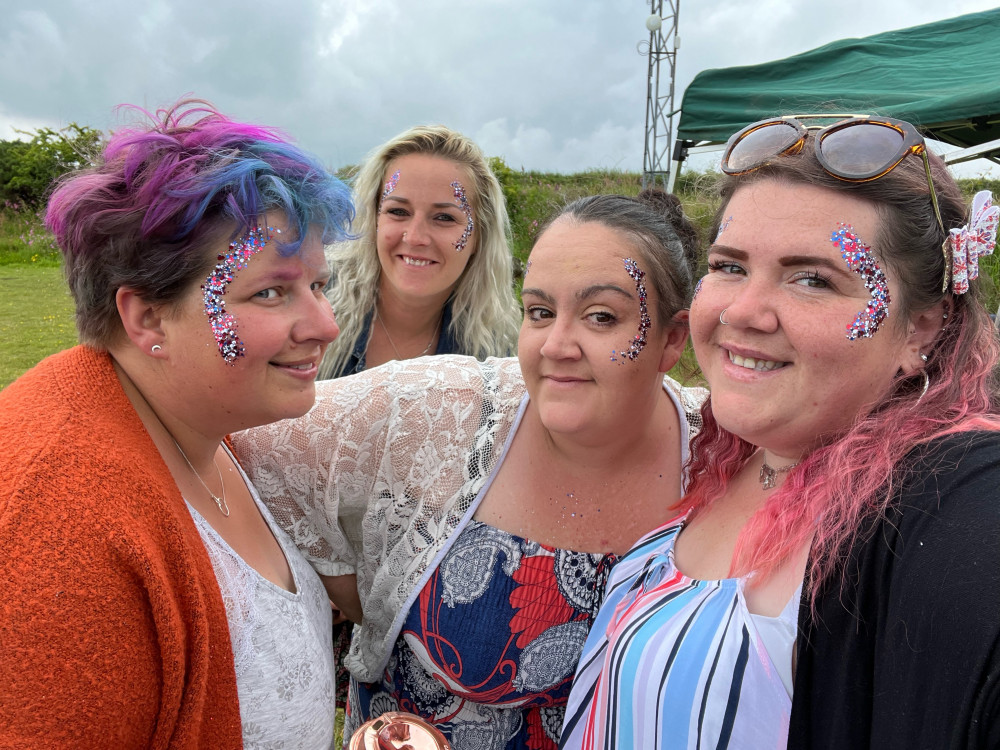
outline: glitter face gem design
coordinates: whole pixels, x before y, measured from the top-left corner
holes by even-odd
[[[639,300],[640,320],[637,334],[630,343],[628,349],[620,352],[612,351],[611,361],[623,363],[627,360],[634,361],[647,344],[646,336],[652,322],[648,313],[647,300],[647,293],[643,281],[645,274],[632,258],[623,258],[626,271],[635,282]]]
[[[380,213],[382,205],[385,200],[395,189],[398,183],[400,176],[400,171],[396,170],[385,184],[380,200],[379,207]]]
[[[456,241],[455,246],[456,251],[460,252],[465,249],[468,240],[475,227],[472,209],[467,199],[466,191],[459,181],[455,181],[449,184],[453,189],[455,198],[458,202],[467,219],[466,227],[458,241]]]
[[[697,282],[694,288],[692,296],[692,303],[696,299],[702,287],[703,282],[705,277],[701,277]]]
[[[832,233],[831,240],[839,249],[849,269],[859,274],[871,296],[870,300],[863,311],[859,312],[847,327],[847,338],[853,342],[860,337],[870,338],[878,331],[888,314],[890,299],[887,278],[878,265],[869,247],[862,242],[849,224],[840,223],[836,231]]]
[[[226,363],[233,365],[238,358],[244,356],[244,345],[237,335],[237,328],[234,316],[227,311],[223,297],[236,272],[247,267],[249,259],[265,247],[270,238],[269,231],[280,234],[280,230],[268,226],[266,230],[255,226],[244,236],[231,243],[227,254],[218,256],[218,263],[207,278],[201,288],[204,294],[204,308],[221,354]]]
[[[721,224],[715,238],[716,242],[733,220],[733,216],[731,215],[725,218]]]

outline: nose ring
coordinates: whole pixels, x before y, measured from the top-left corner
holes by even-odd
[[[729,325],[729,324],[724,318],[725,313],[727,312],[728,308],[725,308],[720,312],[719,319],[720,324],[725,325]]]
[[[407,233],[405,230],[402,234],[402,239],[405,241],[407,237]]]

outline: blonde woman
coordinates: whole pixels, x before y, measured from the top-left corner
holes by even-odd
[[[444,126],[421,126],[406,131],[373,151],[353,182],[358,215],[353,227],[357,239],[336,245],[331,256],[335,281],[328,294],[342,331],[322,365],[320,377],[326,379],[359,372],[386,362],[434,354],[466,354],[480,358],[511,355],[516,346],[520,309],[512,287],[512,259],[508,244],[509,224],[501,188],[477,144]]]

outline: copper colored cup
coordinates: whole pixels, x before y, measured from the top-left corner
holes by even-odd
[[[451,750],[451,746],[440,731],[417,715],[403,712],[388,712],[366,722],[352,735],[349,745],[349,750]]]

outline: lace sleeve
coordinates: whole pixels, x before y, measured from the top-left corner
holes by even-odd
[[[373,378],[351,377],[317,383],[317,401],[315,407],[303,417],[253,428],[232,436],[234,449],[259,493],[278,523],[288,534],[318,572],[325,575],[353,574],[361,545],[360,526],[375,477],[375,453],[384,421],[384,399],[373,398]]]
[[[447,517],[469,481],[467,457],[475,451],[477,435],[483,428],[485,381],[496,382],[499,390],[489,398],[507,423],[523,392],[516,360],[494,360],[491,365],[455,354],[392,363],[351,376],[317,383],[317,405],[304,417],[250,429],[232,437],[234,448],[266,505],[318,572],[327,575],[354,573],[367,577],[358,567],[377,565],[396,551],[407,558],[415,553],[402,538],[418,528],[431,539],[446,531],[435,524]],[[492,374],[498,369],[511,374],[500,378]]]

